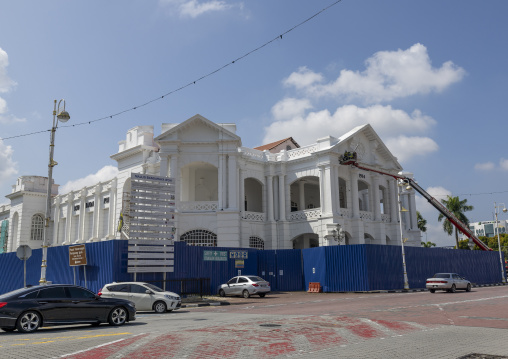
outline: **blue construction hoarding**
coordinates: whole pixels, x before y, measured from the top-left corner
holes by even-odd
[[[209,278],[209,292],[216,293],[220,284],[239,274],[259,275],[269,281],[273,291],[307,291],[309,282],[319,282],[325,292],[368,291],[402,289],[404,284],[401,247],[381,245],[355,245],[322,247],[306,249],[264,250],[237,248],[188,246],[183,242],[175,242],[174,272],[166,273],[166,280],[201,278]],[[69,246],[48,247],[47,280],[56,283],[78,284],[97,292],[105,283],[134,280],[134,273],[127,273],[128,242],[124,240],[85,243],[87,262],[86,266],[69,266]],[[457,272],[477,284],[501,283],[500,255],[496,252],[405,247],[406,266],[410,288],[425,288],[425,279],[437,272]],[[23,261],[17,258],[16,253],[2,253],[0,257],[0,294],[23,287]],[[40,249],[34,249],[26,264],[26,284],[35,285],[39,282],[42,253]],[[135,280],[142,281],[163,282],[163,273],[138,273]],[[169,287],[168,290],[179,292],[178,288]]]

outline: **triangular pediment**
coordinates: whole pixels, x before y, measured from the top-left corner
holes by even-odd
[[[389,170],[397,171],[401,171],[402,167],[395,156],[390,151],[369,123],[361,126],[356,127],[347,133],[340,137],[338,143],[333,146],[341,155],[345,151],[353,151],[357,152],[358,159],[358,163],[361,163],[372,166]]]
[[[241,146],[241,138],[231,131],[235,129],[235,124],[217,124],[198,114],[181,123],[177,124],[163,124],[163,132],[158,136],[154,140],[158,143],[170,141],[177,141],[180,143],[201,143],[224,142],[238,142],[237,146]]]

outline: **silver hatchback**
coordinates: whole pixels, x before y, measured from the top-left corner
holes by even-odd
[[[456,273],[436,273],[433,277],[426,280],[426,287],[431,293],[435,293],[436,290],[443,290],[454,293],[458,289],[462,289],[467,291],[467,292],[471,291],[471,285],[470,281],[462,277]]]
[[[266,294],[270,292],[271,288],[269,283],[260,277],[256,276],[244,275],[246,276],[238,276],[234,277],[224,284],[220,285],[218,293],[221,297],[225,297],[227,295],[240,295],[249,299],[250,295],[256,294],[264,298]]]

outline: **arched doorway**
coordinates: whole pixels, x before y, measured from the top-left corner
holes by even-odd
[[[302,249],[319,247],[319,237],[317,234],[313,233],[306,233],[299,235],[292,240],[293,245],[293,249]]]

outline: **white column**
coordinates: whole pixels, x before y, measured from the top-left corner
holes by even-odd
[[[351,204],[352,212],[352,218],[359,218],[359,204],[358,183],[358,170],[355,168],[351,168],[350,172],[351,184],[351,198],[352,206]]]
[[[388,181],[389,187],[389,198],[390,218],[392,223],[397,223],[398,219],[399,219],[398,210],[398,205],[399,207],[398,200],[398,190],[397,181],[394,179]]]
[[[325,173],[324,166],[319,166],[319,187],[320,199],[320,203],[321,213],[323,213],[327,212],[327,209],[324,196],[324,192],[326,189]]]
[[[279,218],[280,220],[285,221],[286,219],[286,213],[285,202],[286,204],[285,197],[285,187],[286,189],[285,182],[285,174],[279,174],[279,211],[280,209]]]
[[[237,186],[238,182],[237,173],[238,175],[237,166],[237,161],[236,156],[228,155],[228,194],[229,192],[228,199],[228,208],[232,210],[237,210],[238,196],[238,190]]]
[[[411,229],[415,230],[419,229],[418,228],[417,216],[416,211],[415,196],[415,192],[416,191],[412,190],[408,193],[409,205],[409,212],[411,225],[410,226]]]
[[[381,219],[380,206],[379,185],[379,176],[375,174],[371,175],[371,185],[373,189],[372,196],[373,200],[373,204],[374,220],[376,221],[380,221]]]
[[[116,218],[117,198],[117,178],[115,178],[111,181],[111,185],[109,193],[109,212],[107,226],[108,226],[107,231],[107,239],[116,237],[116,233],[117,227],[115,223]]]
[[[71,236],[73,225],[72,226],[73,210],[73,205],[74,191],[73,193],[72,191],[68,193],[67,198],[67,206],[66,221],[66,225],[64,239],[64,243],[66,244],[70,244],[71,242]]]
[[[60,218],[60,204],[61,198],[58,196],[55,200],[55,204],[53,210],[53,219],[54,217],[53,226],[53,234],[51,243],[54,245],[58,244],[58,237]]]
[[[220,154],[219,153],[219,157],[218,178],[218,209],[219,211],[223,209],[224,209],[225,205],[224,200],[224,188],[223,186],[225,181],[224,174],[224,155]]]
[[[267,220],[271,222],[272,221],[274,221],[274,216],[273,207],[274,209],[273,202],[273,177],[274,176],[270,175],[265,177],[267,177],[267,193],[268,199],[267,197],[268,207]]]
[[[331,211],[334,215],[335,214],[339,212],[340,202],[340,198],[338,184],[338,179],[337,170],[336,166],[331,165],[329,169],[329,180],[331,188],[330,189],[331,201],[330,203],[331,207]]]
[[[84,234],[84,230],[86,214],[86,210],[85,206],[86,200],[86,190],[82,190],[80,194],[80,207],[78,223],[78,231],[76,240],[79,242],[85,241]]]
[[[299,208],[298,208],[300,211],[305,210],[306,206],[305,201],[305,192],[304,188],[305,182],[301,180],[299,182]]]
[[[169,159],[169,155],[164,153],[160,153],[159,151],[160,161],[160,173],[159,171],[160,176],[168,176],[169,167],[168,165]]]
[[[240,169],[240,176],[239,174],[240,180],[240,192],[239,205],[241,217],[244,217],[245,211],[245,170],[241,168]]]

